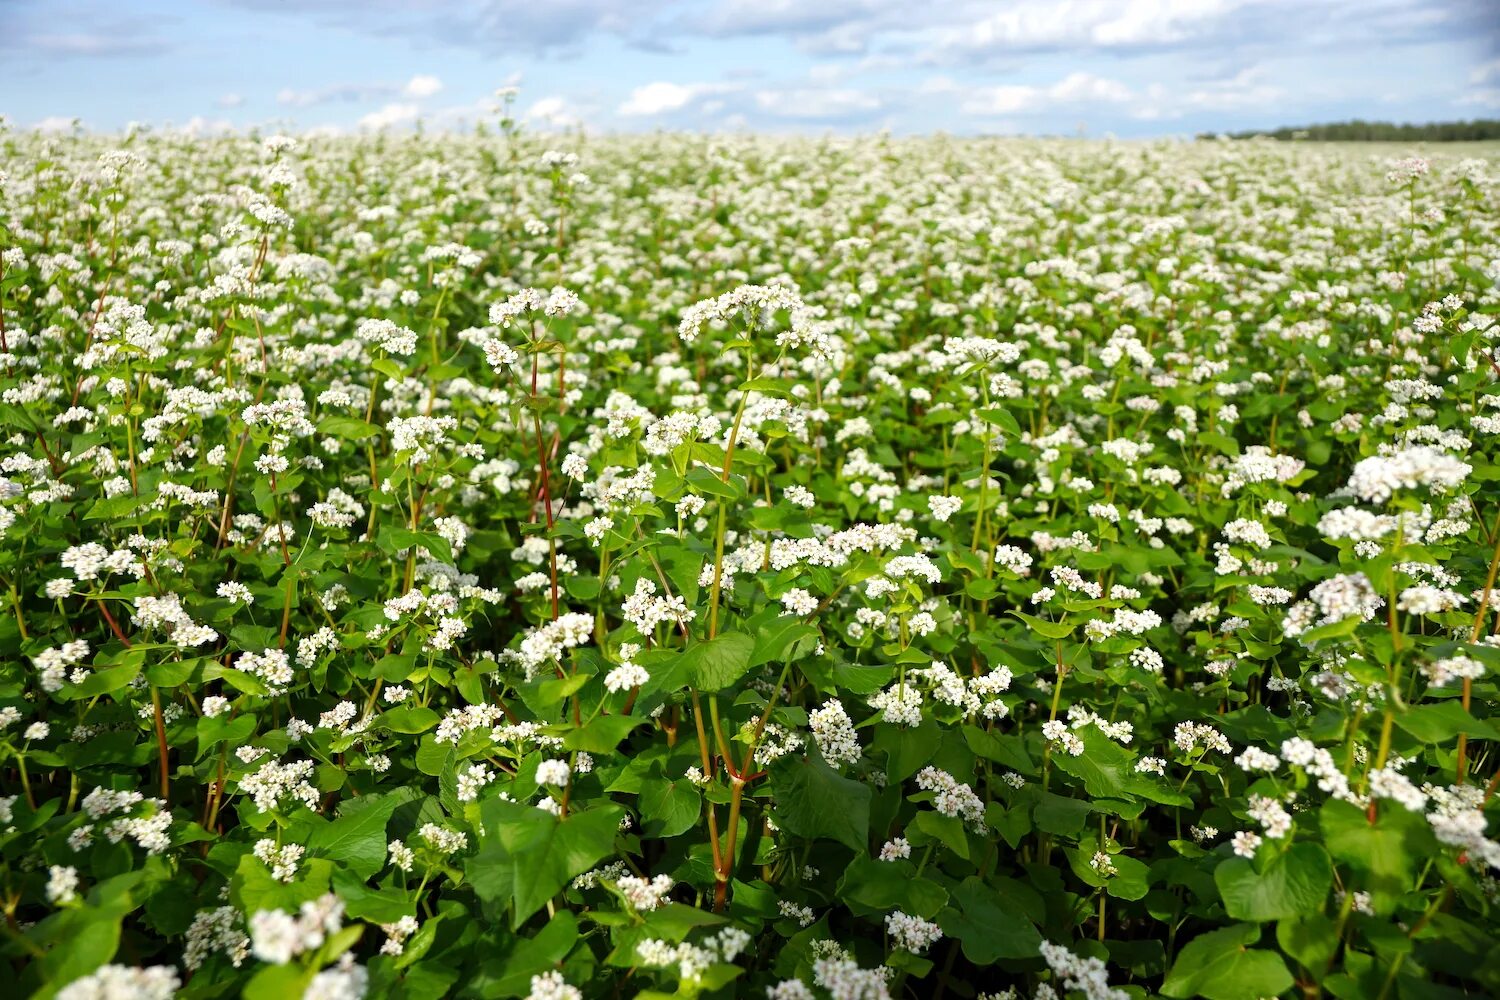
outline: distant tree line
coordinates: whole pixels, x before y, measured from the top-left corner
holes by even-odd
[[[1440,142],[1500,139],[1500,120],[1490,119],[1415,124],[1367,121],[1356,119],[1352,121],[1229,133],[1231,138],[1242,139],[1262,136],[1284,141],[1298,140],[1319,141],[1431,141]],[[1199,138],[1213,138],[1215,133],[1200,133]]]

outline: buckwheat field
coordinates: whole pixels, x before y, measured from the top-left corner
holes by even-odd
[[[476,134],[298,138],[0,133],[0,725],[0,928],[16,994],[68,998],[932,998],[1449,998],[1499,995],[1500,593],[1500,218],[1495,154],[1268,143],[536,136],[507,122]]]

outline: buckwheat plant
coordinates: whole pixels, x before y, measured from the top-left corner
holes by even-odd
[[[509,114],[467,135],[200,137],[138,129],[120,137],[0,131],[0,940],[18,995],[85,997],[963,997],[1378,998],[1500,996],[1500,721],[1500,462],[1500,220],[1496,160],[1299,144],[532,136]]]

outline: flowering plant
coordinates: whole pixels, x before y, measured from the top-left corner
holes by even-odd
[[[553,149],[508,122],[499,135],[272,139],[0,134],[0,427],[0,898],[4,952],[23,992],[54,997],[896,997],[1440,997],[1498,994],[1495,670],[1500,667],[1500,477],[1488,436],[1500,432],[1500,230],[1492,159],[1389,165],[1318,147],[965,141],[619,138]]]

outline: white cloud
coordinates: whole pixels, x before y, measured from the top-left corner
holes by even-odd
[[[523,95],[514,113],[536,123],[647,129],[662,126],[852,131],[887,125],[900,131],[1054,131],[1084,117],[1092,127],[1129,135],[1240,128],[1326,118],[1387,117],[1410,120],[1488,115],[1500,102],[1500,27],[1491,0],[926,0],[916,7],[893,0],[707,0],[427,0],[318,0],[284,13],[290,30],[313,39],[318,31],[348,28],[348,39],[401,37],[416,42],[406,56],[384,61],[363,52],[366,79],[342,83],[319,78],[311,60],[267,90],[222,93],[242,83],[226,73],[251,43],[225,37],[224,76],[196,74],[205,84],[184,113],[243,116],[274,101],[284,117],[388,129],[420,119],[424,128],[456,128],[495,116],[489,105],[457,103],[491,91],[492,81],[457,54],[525,51],[557,88]],[[22,58],[38,83],[12,111],[26,122],[58,109],[36,96],[59,90],[69,62],[125,55],[153,72],[119,76],[134,106],[151,107],[145,80],[165,68],[160,24],[145,18],[109,20],[59,15],[51,4],[30,0],[39,13],[0,30],[0,64]],[[63,108],[117,128],[118,116],[91,103]],[[286,0],[222,0],[221,5],[280,11]],[[1388,79],[1395,64],[1423,85],[1403,89]],[[594,73],[578,73],[579,58],[594,61]],[[1259,60],[1265,75],[1238,70]],[[691,50],[691,60],[660,56]]]
[[[1058,103],[1124,103],[1134,98],[1131,90],[1119,81],[1100,77],[1084,72],[1074,72],[1047,90],[1047,97]]]
[[[1471,73],[1469,79],[1469,84],[1477,86],[1493,81],[1500,80],[1500,58],[1496,58],[1475,68]]]
[[[301,90],[289,87],[279,90],[275,98],[280,105],[292,107],[306,107],[339,101],[358,102],[393,96],[397,88],[387,84],[343,83],[315,89]]]
[[[931,63],[947,63],[1029,51],[1097,48],[1116,49],[1177,45],[1227,31],[1235,15],[1283,4],[1286,0],[1019,0],[967,23],[955,23],[937,31],[925,59]]]
[[[409,97],[419,99],[427,98],[435,95],[443,90],[443,83],[437,76],[426,74],[417,74],[408,81],[403,90],[404,94]]]
[[[234,124],[226,119],[211,119],[201,116],[195,116],[174,130],[188,136],[223,134],[233,132],[235,128]]]
[[[47,133],[63,133],[71,131],[79,120],[72,117],[64,116],[48,116],[37,121],[32,127],[37,131]]]
[[[37,51],[59,56],[94,57],[117,57],[158,54],[166,50],[166,43],[153,38],[137,37],[127,31],[122,33],[42,33],[26,36],[23,40],[25,45]]]
[[[724,94],[740,89],[737,84],[707,83],[677,84],[665,81],[656,81],[635,88],[617,110],[618,114],[625,117],[655,116],[682,110],[705,96]]]
[[[687,106],[696,96],[695,86],[682,85],[664,81],[658,81],[635,88],[617,110],[621,116],[649,116],[677,110]]]
[[[957,96],[963,113],[980,118],[1047,114],[1062,111],[1122,115],[1139,120],[1171,119],[1194,113],[1268,110],[1286,102],[1287,94],[1283,88],[1265,82],[1263,69],[1251,66],[1228,78],[1195,86],[1175,86],[1158,82],[1136,88],[1117,80],[1077,71],[1049,85],[1013,84],[982,88],[967,88],[947,76],[932,79],[921,85],[918,94]]]
[[[360,117],[358,124],[360,128],[375,130],[390,128],[415,122],[419,116],[420,110],[417,104],[408,102],[393,102],[385,105],[378,110]]]
[[[1500,109],[1500,88],[1491,87],[1476,89],[1458,100],[1458,104],[1468,106],[1475,106],[1488,109]]]
[[[368,83],[350,82],[303,90],[288,87],[280,90],[275,98],[280,105],[291,107],[307,107],[336,102],[362,102],[400,98],[411,100],[422,100],[433,96],[445,89],[440,77],[428,74],[416,74],[404,84],[381,82]]]
[[[882,101],[870,92],[849,88],[814,89],[809,87],[775,90],[767,89],[757,91],[754,96],[756,107],[768,114],[782,118],[805,119],[831,119],[865,115],[882,109]]]
[[[877,0],[819,0],[813,3],[806,0],[722,0],[713,12],[697,19],[693,26],[706,34],[718,36],[733,36],[767,34],[783,35],[803,31],[820,31],[846,24],[860,16],[878,11],[883,5]]]
[[[1288,95],[1282,87],[1265,82],[1265,74],[1258,66],[1240,71],[1232,77],[1202,86],[1183,89],[1158,83],[1152,85],[1142,106],[1134,111],[1135,116],[1143,118],[1174,117],[1193,112],[1224,112],[1254,110],[1268,110],[1286,102]]]
[[[1103,47],[1176,43],[1204,33],[1231,12],[1251,4],[1246,0],[1128,0],[1124,3],[1105,4],[1109,12],[1089,28],[1089,41]]]
[[[581,124],[582,118],[578,109],[566,98],[556,95],[551,95],[537,100],[530,105],[523,116],[528,122],[560,128],[568,128]]]
[[[923,88],[929,93],[950,92],[961,96],[961,110],[967,114],[981,117],[1036,113],[1063,107],[1087,105],[1125,105],[1137,97],[1130,87],[1118,81],[1083,72],[1075,72],[1048,86],[1014,84],[975,88],[964,88],[950,80],[931,81]]]

